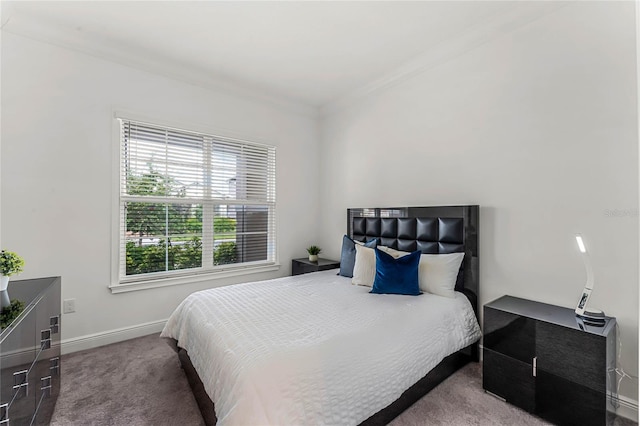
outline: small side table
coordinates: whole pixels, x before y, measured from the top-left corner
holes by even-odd
[[[557,425],[603,426],[612,424],[615,410],[608,395],[615,391],[616,374],[613,370],[616,362],[616,319],[608,316],[601,326],[591,325],[576,318],[573,308],[565,308],[510,296],[505,296],[484,305],[484,338],[483,389],[506,401]]]
[[[308,260],[308,258],[299,258],[292,260],[292,276],[299,275],[307,273],[335,269],[340,267],[340,262],[326,259],[318,258],[318,260],[313,262]]]

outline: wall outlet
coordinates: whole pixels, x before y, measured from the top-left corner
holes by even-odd
[[[63,313],[67,314],[68,313],[73,313],[76,311],[75,306],[76,299],[65,299],[63,303]]]

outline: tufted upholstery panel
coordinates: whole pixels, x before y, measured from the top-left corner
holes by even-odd
[[[458,252],[464,252],[464,224],[462,218],[385,218],[353,217],[352,238],[359,241],[364,241],[376,238],[380,238],[380,244],[404,251],[411,251],[420,250],[424,253],[435,254]]]

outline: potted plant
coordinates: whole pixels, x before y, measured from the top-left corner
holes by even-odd
[[[15,253],[3,250],[0,253],[0,304],[2,309],[10,305],[10,301],[7,290],[8,284],[10,277],[23,271],[24,263],[24,259]]]
[[[318,259],[318,254],[321,253],[321,248],[317,246],[313,245],[309,247],[308,246],[307,251],[309,255],[309,261],[316,262]]]

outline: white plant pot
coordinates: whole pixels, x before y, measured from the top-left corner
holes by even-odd
[[[318,259],[318,255],[309,255],[309,261],[314,262],[316,262]]]
[[[8,285],[10,278],[9,276],[0,275],[0,291],[6,291],[8,287]]]
[[[10,306],[10,300],[7,289],[10,277],[8,276],[0,275],[0,309],[4,309],[6,307]]]

